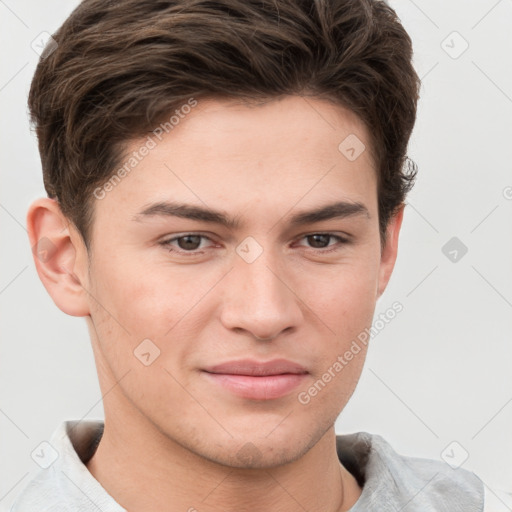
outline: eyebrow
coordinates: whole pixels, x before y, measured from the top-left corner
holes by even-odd
[[[176,217],[205,222],[218,224],[233,230],[239,229],[241,225],[239,218],[231,218],[225,212],[195,205],[175,202],[161,201],[148,206],[134,216],[133,220],[140,221],[152,216]],[[315,223],[326,220],[337,218],[344,218],[358,216],[365,216],[370,219],[369,212],[365,205],[359,202],[338,201],[338,202],[331,203],[309,210],[300,211],[294,214],[289,221],[290,227],[296,227],[302,225]]]

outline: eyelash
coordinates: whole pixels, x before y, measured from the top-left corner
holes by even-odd
[[[201,254],[198,249],[191,251],[180,250],[170,246],[170,243],[189,236],[197,236],[212,241],[208,236],[197,233],[185,233],[185,234],[159,242],[159,244],[166,248],[170,252],[189,257]],[[335,244],[331,249],[321,248],[320,249],[314,248],[308,248],[314,251],[317,251],[321,254],[325,254],[340,250],[342,245],[346,245],[350,243],[349,239],[327,232],[315,232],[307,235],[303,235],[299,240],[316,235],[324,235],[337,240],[339,245]]]

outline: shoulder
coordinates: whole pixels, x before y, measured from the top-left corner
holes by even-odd
[[[103,431],[103,422],[94,420],[69,420],[61,423],[54,432],[50,440],[42,450],[47,463],[40,467],[32,478],[15,500],[9,512],[43,512],[47,511],[56,512],[67,512],[71,510],[113,512],[125,512],[124,508],[117,504],[101,485],[90,473],[84,463],[92,454]]]
[[[452,512],[482,512],[484,503],[484,483],[473,473],[462,468],[455,469],[442,461],[401,455],[381,436],[364,432],[337,436],[337,448],[340,461],[356,478],[364,490],[353,511],[366,510],[376,510],[375,503],[386,503],[385,507],[378,510],[392,510],[407,507],[407,511],[429,511],[446,510]]]
[[[63,500],[57,484],[59,476],[56,472],[56,468],[52,467],[45,470],[43,469],[38,470],[36,474],[23,489],[21,493],[16,498],[9,512],[25,512],[34,511],[43,512],[47,511],[56,512],[68,512],[69,508]]]

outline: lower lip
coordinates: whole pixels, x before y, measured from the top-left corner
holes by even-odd
[[[239,396],[247,399],[260,400],[265,400],[276,399],[287,395],[303,382],[308,374],[286,374],[263,376],[253,376],[229,374],[220,374],[205,372],[208,377],[219,384],[226,389]]]

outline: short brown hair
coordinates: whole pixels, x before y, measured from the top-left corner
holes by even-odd
[[[28,102],[32,121],[37,133],[47,196],[57,199],[63,212],[77,227],[87,247],[93,214],[93,190],[108,179],[120,164],[127,141],[144,135],[190,98],[236,98],[246,101],[266,100],[285,95],[306,95],[330,100],[351,110],[365,123],[371,138],[371,149],[377,167],[379,218],[380,233],[383,241],[387,224],[413,185],[417,171],[416,166],[406,155],[409,138],[415,122],[420,81],[412,65],[412,43],[395,12],[384,1],[368,0],[83,0],[53,36],[57,45],[41,57],[32,82]]]

